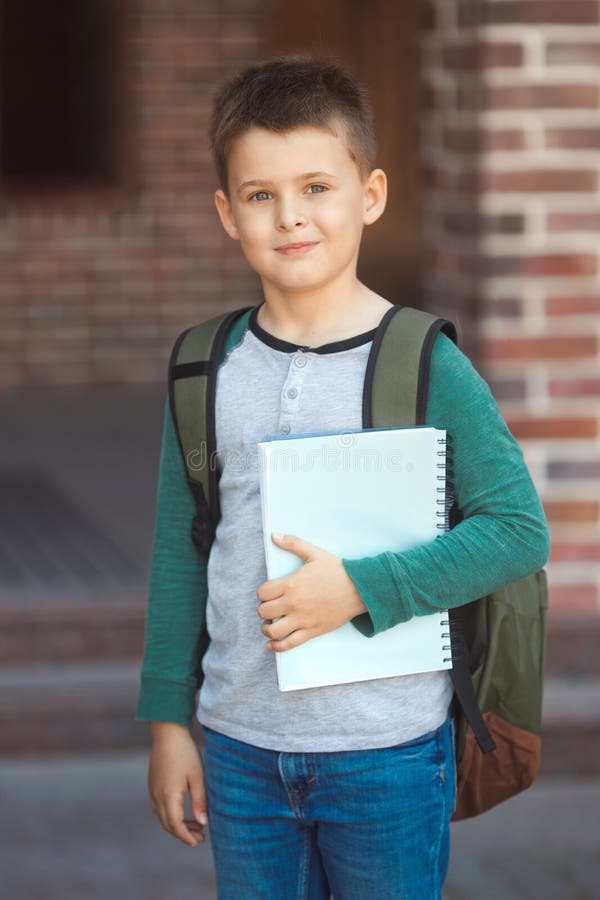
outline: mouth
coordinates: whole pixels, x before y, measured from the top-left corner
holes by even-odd
[[[315,247],[317,246],[318,242],[304,242],[300,243],[291,243],[275,248],[277,252],[286,255],[297,255],[309,252]]]

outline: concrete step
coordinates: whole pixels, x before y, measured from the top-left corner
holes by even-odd
[[[64,662],[68,664],[87,661],[137,658],[143,652],[144,624],[146,607],[145,584],[132,591],[104,593],[92,589],[63,590],[34,595],[0,596],[0,659],[4,665],[39,664]],[[578,616],[551,619],[548,626],[546,658],[547,677],[579,678],[600,678],[600,617]]]
[[[25,665],[0,668],[0,754],[32,756],[68,752],[109,750],[149,747],[149,725],[133,720],[139,687],[140,664],[139,660],[49,665]],[[600,767],[600,679],[559,679],[551,678],[546,682],[544,707],[542,775],[600,775]]]
[[[110,662],[46,665],[33,664],[0,668],[0,754],[32,756],[52,753],[117,750],[149,746],[149,727],[133,719],[137,699],[140,665],[139,661]]]
[[[600,755],[598,751],[600,744],[600,678],[554,678],[550,677],[544,681],[543,733],[541,773],[548,776],[561,775],[600,775]]]
[[[578,614],[555,614],[550,616],[548,622],[545,667],[546,674],[550,677],[577,678],[581,677],[600,679],[600,654],[598,650],[600,643],[600,615]]]
[[[143,589],[133,592],[105,594],[91,590],[48,592],[33,597],[25,594],[0,603],[0,659],[3,665],[74,663],[97,660],[131,659],[139,657],[143,651],[144,625],[146,602]]]

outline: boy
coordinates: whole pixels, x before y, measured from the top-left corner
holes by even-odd
[[[215,99],[210,135],[220,186],[214,197],[221,222],[260,277],[265,301],[253,309],[248,329],[219,366],[215,401],[221,516],[208,559],[196,551],[188,538],[194,510],[170,412],[166,409],[141,691],[136,718],[152,721],[153,744],[149,772],[150,801],[164,828],[190,846],[197,846],[209,819],[219,898],[329,898],[331,890],[336,900],[432,900],[439,897],[448,865],[450,819],[456,802],[451,683],[446,671],[282,693],[277,688],[274,655],[350,621],[367,636],[418,615],[461,605],[543,566],[549,549],[545,518],[521,455],[483,381],[449,339],[440,334],[433,349],[426,422],[448,430],[455,444],[455,488],[465,521],[429,546],[357,560],[341,560],[295,535],[272,538],[304,561],[292,577],[266,580],[255,446],[265,435],[361,429],[362,380],[375,329],[392,304],[357,280],[356,267],[362,230],[381,216],[386,200],[386,173],[375,167],[372,121],[364,94],[349,75],[330,62],[291,56],[250,67],[224,85]],[[206,734],[203,762],[190,733],[200,669],[199,635],[205,620],[210,643],[202,656],[203,681],[195,710]],[[189,791],[193,818],[184,820],[183,802]]]

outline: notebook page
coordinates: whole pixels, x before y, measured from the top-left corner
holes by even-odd
[[[303,564],[297,556],[274,545],[270,537],[272,530],[297,535],[337,555],[352,558],[375,555],[386,550],[400,551],[435,540],[443,523],[445,432],[428,427],[405,429],[374,429],[352,433],[287,438],[258,443],[266,560],[269,579],[290,573]],[[443,612],[416,618],[372,638],[363,637],[350,623],[276,656],[279,689],[290,690],[449,668],[446,633],[447,614]]]

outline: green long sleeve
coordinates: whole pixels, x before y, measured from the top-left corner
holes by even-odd
[[[156,524],[152,554],[146,621],[144,656],[141,674],[141,683],[135,719],[175,722],[190,728],[193,720],[195,696],[201,677],[200,665],[205,626],[206,580],[207,557],[196,549],[190,538],[191,521],[195,513],[193,498],[190,491],[170,409],[166,403],[159,471]]]
[[[486,383],[477,373],[469,361],[446,336],[440,335],[436,340],[432,355],[426,424],[446,429],[452,440],[454,455],[454,484],[459,506],[465,519],[450,532],[437,538],[433,543],[403,552],[385,552],[373,557],[354,560],[342,559],[345,569],[357,588],[368,610],[351,621],[363,634],[370,636],[411,618],[441,609],[458,607],[541,568],[546,562],[549,551],[548,529],[542,507],[518,446],[505,423]]]

